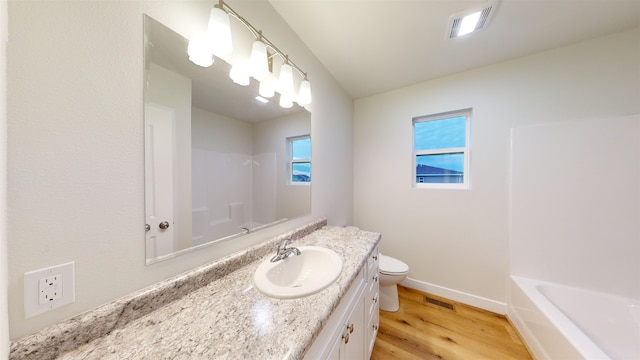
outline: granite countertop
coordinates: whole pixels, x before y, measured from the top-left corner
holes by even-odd
[[[343,270],[337,281],[321,292],[303,298],[282,300],[267,297],[254,288],[252,282],[253,273],[264,257],[251,262],[192,291],[177,299],[110,331],[107,335],[99,337],[70,351],[60,354],[59,359],[256,359],[300,359],[313,342],[366,261],[368,256],[381,239],[379,234],[351,228],[325,226],[293,242],[292,246],[316,245],[334,250],[343,259]]]

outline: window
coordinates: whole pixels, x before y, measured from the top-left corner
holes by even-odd
[[[288,180],[289,184],[309,184],[311,181],[311,140],[309,135],[287,138],[288,158],[289,158],[288,167]]]
[[[414,139],[414,187],[466,189],[470,187],[469,179],[470,135],[470,127],[471,109],[413,118]]]

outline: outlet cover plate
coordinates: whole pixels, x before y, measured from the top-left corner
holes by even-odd
[[[70,303],[75,302],[75,291],[74,262],[68,263],[29,272],[24,274],[24,303],[25,319],[27,319]],[[54,285],[46,285],[52,283],[49,280],[55,277]],[[43,297],[43,291],[46,295],[47,301],[42,301]]]

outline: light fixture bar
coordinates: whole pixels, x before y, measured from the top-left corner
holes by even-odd
[[[292,66],[300,75],[303,78],[307,77],[305,72],[291,60],[289,59],[287,55],[278,48],[265,36],[257,29],[251,24],[243,17],[238,14],[235,10],[222,0],[220,0],[217,6],[227,11],[231,15],[242,23],[246,27],[251,31],[256,38],[261,38],[264,43],[273,50],[275,51],[275,53],[281,57],[283,61],[288,60],[288,64]]]

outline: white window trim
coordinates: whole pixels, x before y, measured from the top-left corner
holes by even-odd
[[[423,189],[446,189],[467,190],[471,189],[471,180],[470,168],[471,148],[470,125],[472,114],[472,108],[438,114],[415,117],[412,120],[412,150],[412,183],[414,188]],[[465,133],[465,147],[447,148],[415,151],[415,123],[427,121],[440,120],[455,117],[458,116],[466,116]],[[463,153],[464,161],[464,174],[462,183],[423,183],[417,182],[416,165],[416,157],[420,155],[450,154],[453,153]]]
[[[292,159],[292,151],[293,147],[292,145],[293,141],[297,140],[306,139],[311,139],[310,135],[303,135],[299,136],[287,137],[287,185],[298,186],[311,186],[312,179],[308,182],[296,182],[292,181],[293,171],[293,165],[297,163],[309,163],[311,167],[311,158],[297,159]]]

